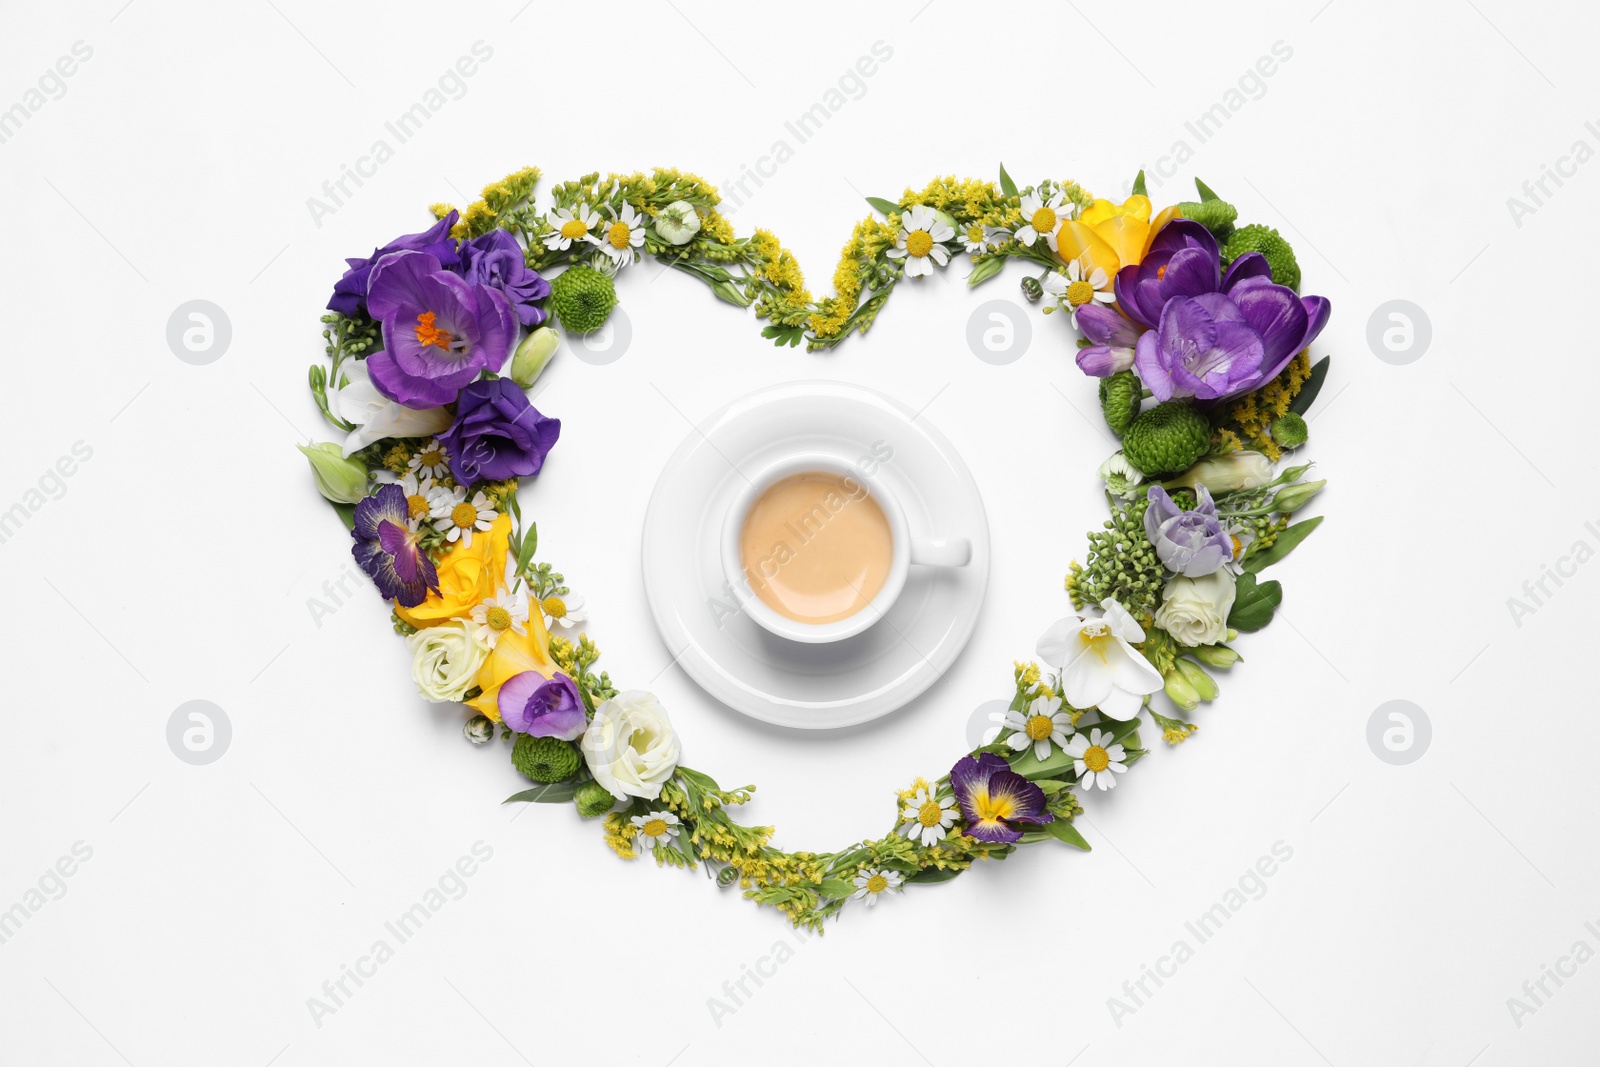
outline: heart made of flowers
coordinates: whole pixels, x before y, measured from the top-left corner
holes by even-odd
[[[1140,176],[1122,204],[1094,198],[1073,181],[1046,181],[1019,190],[1002,166],[998,182],[941,178],[892,200],[868,198],[875,213],[857,222],[833,276],[835,294],[814,300],[792,255],[766,230],[739,238],[704,180],[672,169],[557,184],[545,211],[533,203],[539,172],[529,167],[492,184],[463,212],[435,204],[433,225],[349,261],[323,316],[326,360],[310,368],[312,397],[344,439],[304,446],[317,486],[349,527],[354,557],[392,606],[421,696],[473,709],[463,731],[477,745],[502,735],[516,769],[535,784],[507,801],[574,804],[580,817],[601,820],[607,844],[624,859],[649,851],[660,865],[699,867],[812,929],[853,901],[955,877],[978,860],[1003,858],[1020,846],[1050,840],[1089,850],[1074,824],[1081,792],[1110,789],[1145,753],[1139,730],[1144,716],[1175,746],[1198,728],[1181,716],[1218,696],[1212,673],[1240,660],[1230,642],[1269,623],[1282,597],[1281,583],[1258,576],[1293,550],[1322,520],[1293,518],[1325,483],[1304,480],[1311,464],[1284,461],[1307,441],[1306,415],[1329,366],[1308,353],[1331,313],[1327,299],[1299,296],[1300,271],[1289,242],[1265,225],[1237,226],[1237,210],[1197,180],[1198,198],[1154,211]],[[1123,447],[1100,467],[1110,514],[1064,583],[1074,610],[1043,633],[1032,660],[1013,666],[1009,707],[944,776],[899,791],[892,830],[836,852],[792,852],[773,847],[774,828],[741,825],[728,812],[752,798],[753,785],[731,790],[682,763],[680,739],[655,695],[613,686],[588,635],[567,636],[585,616],[562,576],[538,556],[537,524],[521,515],[518,480],[538,475],[562,428],[525,395],[559,346],[558,334],[599,330],[617,303],[616,276],[646,255],[705,282],[717,298],[755,312],[772,342],[824,350],[869,329],[897,285],[940,270],[964,253],[974,288],[998,276],[1012,258],[1043,270],[1021,282],[1028,299],[1069,318],[1079,335],[1076,364],[1097,383],[1101,413]]]

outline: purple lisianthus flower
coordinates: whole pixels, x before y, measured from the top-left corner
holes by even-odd
[[[1129,318],[1147,328],[1155,328],[1167,302],[1175,296],[1194,296],[1218,291],[1221,284],[1220,254],[1214,237],[1203,225],[1180,217],[1165,225],[1152,241],[1150,249],[1138,264],[1129,265],[1118,272],[1114,287],[1118,305]]]
[[[386,255],[373,270],[368,289],[368,312],[382,323],[384,348],[364,361],[373,385],[387,398],[410,408],[433,408],[455,401],[458,391],[485,370],[497,371],[503,366],[517,333],[517,320],[506,297],[497,289],[475,284],[443,269],[440,259],[426,252],[402,251]]]
[[[1239,258],[1225,283],[1225,291],[1173,297],[1162,307],[1158,328],[1141,335],[1136,345],[1135,368],[1144,384],[1159,402],[1178,397],[1192,397],[1202,401],[1221,400],[1257,389],[1281,373],[1287,364],[1319,335],[1328,319],[1332,305],[1323,296],[1302,297],[1254,271],[1253,254]]]
[[[1174,573],[1193,578],[1212,574],[1234,558],[1234,539],[1219,520],[1212,497],[1205,486],[1201,485],[1196,490],[1198,501],[1196,508],[1187,511],[1179,508],[1164,488],[1152,485],[1148,493],[1149,504],[1144,517],[1145,532],[1163,565]]]
[[[503,722],[514,731],[538,737],[553,737],[572,742],[587,729],[587,719],[582,701],[576,686],[569,677],[558,673],[548,680],[535,671],[525,671],[510,678],[502,686],[498,695],[498,706]]]
[[[1023,834],[1010,823],[1041,824],[1052,822],[1055,817],[1045,810],[1046,797],[1039,787],[1011,769],[1005,759],[986,751],[976,757],[968,756],[957,762],[950,772],[950,782],[967,824],[963,832],[977,840],[993,843],[1015,843]]]
[[[420,538],[411,528],[408,499],[400,484],[390,483],[381,486],[375,494],[358,502],[355,507],[352,534],[355,544],[352,549],[356,562],[373,580],[385,598],[395,600],[403,607],[414,607],[422,603],[430,590],[438,591],[439,585],[433,562],[420,546]]]
[[[527,267],[523,250],[514,238],[504,230],[498,228],[461,246],[461,272],[468,282],[497,289],[505,296],[523,326],[536,327],[545,321],[546,313],[535,304],[550,296],[551,285],[537,272]]]
[[[559,438],[560,420],[543,416],[528,400],[522,389],[509,379],[497,378],[474,382],[460,392],[455,421],[440,438],[447,451],[452,472],[459,483],[466,486],[481,480],[495,480],[534,475],[540,471],[544,458]]]
[[[434,256],[446,268],[455,268],[459,263],[455,243],[449,234],[459,214],[453,210],[424,232],[402,236],[375,250],[370,257],[347,259],[348,269],[335,285],[327,309],[352,318],[366,309],[370,274],[380,259],[391,253],[405,250],[425,252]]]
[[[1092,342],[1090,346],[1080,349],[1076,358],[1077,365],[1088,375],[1104,378],[1128,369],[1134,364],[1136,342],[1145,329],[1124,317],[1115,310],[1100,304],[1086,304],[1077,309],[1077,324],[1084,337]]]

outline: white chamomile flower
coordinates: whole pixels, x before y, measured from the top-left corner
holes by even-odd
[[[986,226],[980,223],[972,222],[960,234],[966,252],[970,254],[981,254],[991,250],[1010,237],[1010,231],[999,227]]]
[[[567,250],[574,240],[582,241],[591,240],[591,233],[600,225],[600,214],[581,202],[574,208],[557,208],[552,220],[555,230],[544,237],[544,245],[551,250]]]
[[[1100,467],[1098,472],[1105,485],[1108,492],[1120,497],[1131,497],[1135,495],[1135,490],[1144,480],[1144,475],[1128,461],[1124,453],[1120,450],[1110,456]]]
[[[1025,710],[1008,710],[1004,725],[1014,731],[1006,741],[1013,750],[1020,751],[1032,747],[1035,757],[1042,761],[1049,756],[1052,743],[1064,749],[1073,727],[1070,715],[1062,710],[1062,700],[1058,697],[1041,696],[1035,698]]]
[[[488,531],[498,516],[484,492],[480,490],[469,501],[466,497],[467,489],[458,485],[452,490],[437,490],[431,500],[432,506],[430,513],[435,529],[445,534],[448,542],[460,541],[465,547],[471,547],[474,531]]]
[[[408,470],[420,477],[425,476],[436,479],[445,477],[449,472],[449,455],[442,443],[436,437],[409,459]]]
[[[1096,728],[1086,733],[1076,733],[1063,750],[1074,759],[1074,769],[1083,787],[1109,790],[1115,786],[1115,774],[1125,773],[1125,748],[1120,744],[1113,744],[1111,733]]]
[[[631,821],[637,832],[634,843],[646,850],[652,850],[658,845],[672,843],[679,833],[679,820],[677,816],[667,811],[653,811],[643,815],[634,816]]]
[[[909,799],[901,814],[908,827],[901,832],[911,840],[919,840],[924,847],[929,847],[942,840],[957,817],[958,811],[954,798],[939,800],[931,787],[923,786]]]
[[[944,244],[955,236],[955,230],[926,205],[919,205],[907,211],[902,217],[902,227],[897,235],[894,247],[888,250],[887,256],[906,259],[905,270],[907,278],[931,274],[935,263],[942,267],[949,261],[949,249]]]
[[[501,635],[508,631],[525,636],[529,610],[528,599],[524,592],[509,593],[501,586],[496,596],[485,599],[472,609],[471,618],[475,625],[474,638],[487,649],[494,649]]]
[[[643,245],[645,238],[645,219],[630,204],[624,203],[620,211],[598,236],[590,235],[589,240],[620,265],[633,259],[633,250]]]
[[[405,494],[411,528],[415,530],[422,519],[429,517],[432,509],[431,498],[437,488],[432,477],[424,476],[419,478],[417,471],[408,471],[398,482]]]
[[[1112,281],[1102,267],[1097,267],[1086,273],[1078,258],[1068,262],[1065,275],[1052,272],[1042,283],[1043,288],[1055,298],[1061,306],[1070,310],[1073,327],[1078,328],[1076,317],[1077,309],[1091,302],[1112,303],[1116,300]]]
[[[857,900],[865,900],[869,906],[875,904],[879,896],[890,890],[899,891],[904,878],[902,874],[892,870],[873,868],[863,868],[854,876],[853,883],[856,889],[853,898]]]
[[[545,597],[541,602],[541,607],[550,625],[558,624],[564,627],[574,626],[586,620],[587,615],[583,608],[584,602],[582,597],[569,595],[565,597],[554,595]]]
[[[1064,206],[1062,194],[1058,193],[1047,199],[1042,199],[1036,194],[1031,193],[1020,198],[1020,210],[1024,224],[1015,233],[1016,241],[1030,248],[1038,239],[1043,238],[1052,250],[1057,247],[1057,235],[1062,225],[1067,219],[1068,207]]]

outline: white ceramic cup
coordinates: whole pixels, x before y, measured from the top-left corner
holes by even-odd
[[[839,641],[860,633],[886,615],[904,588],[911,566],[960,567],[971,562],[971,544],[966,538],[946,539],[913,535],[897,497],[882,483],[872,462],[853,462],[833,453],[807,452],[790,455],[764,469],[737,495],[727,511],[722,530],[721,558],[725,575],[744,613],[767,631],[792,641],[815,644]],[[846,618],[824,623],[811,623],[794,620],[773,610],[755,593],[743,564],[741,546],[743,527],[753,506],[769,488],[788,477],[807,473],[833,474],[862,487],[881,508],[890,529],[893,553],[884,585],[866,606]]]

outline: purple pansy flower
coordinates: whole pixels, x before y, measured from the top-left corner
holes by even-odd
[[[1099,304],[1086,304],[1077,309],[1077,325],[1084,337],[1092,342],[1090,346],[1080,349],[1076,358],[1077,364],[1086,374],[1096,377],[1107,377],[1128,369],[1134,364],[1136,341],[1145,330],[1113,309]]]
[[[460,391],[455,422],[440,438],[450,458],[450,467],[458,483],[468,485],[481,480],[500,480],[538,474],[546,455],[559,438],[560,420],[543,416],[528,400],[522,389],[509,379],[497,378],[475,382]]]
[[[965,834],[981,841],[993,843],[1015,843],[1023,834],[1012,827],[1011,823],[1040,824],[1052,822],[1055,817],[1045,810],[1046,799],[1042,789],[1013,770],[1004,759],[986,751],[977,757],[968,756],[959,761],[950,772],[950,783],[965,817]]]
[[[445,268],[455,268],[459,262],[454,241],[448,236],[459,214],[453,210],[424,232],[402,236],[374,251],[370,258],[347,258],[348,269],[335,285],[327,309],[352,318],[366,309],[370,274],[380,259],[390,253],[406,250],[427,252],[435,257]]]
[[[408,499],[400,484],[390,483],[381,486],[375,494],[358,502],[355,507],[352,535],[356,543],[352,549],[356,562],[373,580],[384,598],[396,600],[402,607],[414,607],[422,603],[430,590],[438,591],[439,586],[434,564],[421,547],[418,535],[411,529]]]
[[[368,291],[369,314],[381,321],[384,349],[369,356],[365,362],[373,385],[388,398],[410,408],[435,408],[455,400],[458,391],[485,370],[497,371],[503,366],[517,333],[517,320],[505,296],[493,288],[473,284],[443,269],[438,258],[425,252],[403,251],[387,254],[373,270]]]
[[[496,289],[506,297],[522,325],[526,327],[536,327],[546,320],[546,313],[535,304],[550,295],[551,285],[538,273],[527,267],[523,250],[514,238],[504,230],[499,228],[462,245],[460,250],[462,275],[471,283]]]
[[[525,671],[510,678],[502,686],[498,695],[498,706],[503,722],[514,731],[538,737],[555,737],[570,742],[583,734],[587,727],[587,718],[577,687],[568,676],[557,674],[548,680],[535,671]]]
[[[1215,239],[1205,227],[1191,220],[1179,218],[1168,223],[1155,237],[1149,250],[1139,263],[1125,267],[1117,274],[1114,285],[1118,305],[1131,320],[1147,328],[1156,327],[1165,304],[1175,296],[1194,296],[1218,291],[1221,281],[1220,255]]]
[[[1191,510],[1180,509],[1162,486],[1152,486],[1148,493],[1149,504],[1144,517],[1145,532],[1163,565],[1174,573],[1193,578],[1212,574],[1234,558],[1234,540],[1219,520],[1214,503],[1206,486],[1197,487],[1198,506]]]

